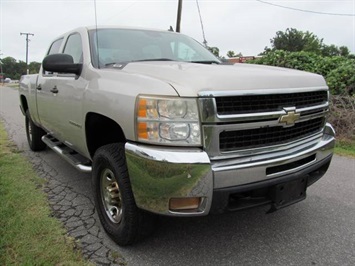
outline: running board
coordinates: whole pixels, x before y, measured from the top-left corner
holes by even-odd
[[[84,157],[61,142],[52,136],[48,134],[42,137],[42,141],[50,148],[55,152],[62,157],[73,166],[77,169],[82,172],[90,173],[92,169],[90,160]]]

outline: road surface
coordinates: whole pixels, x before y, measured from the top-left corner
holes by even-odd
[[[264,207],[228,214],[195,218],[172,218],[164,217],[160,219],[157,230],[148,238],[134,246],[121,248],[111,241],[101,227],[92,202],[91,181],[89,174],[80,173],[49,149],[39,153],[30,152],[27,144],[24,126],[24,117],[20,111],[17,90],[0,86],[0,116],[11,138],[17,145],[20,151],[29,159],[40,176],[49,180],[46,189],[51,207],[56,217],[62,221],[70,235],[80,240],[84,255],[96,264],[105,265],[115,264],[128,265],[290,265],[355,265],[355,160],[343,157],[335,156],[327,175],[308,189],[307,199],[297,204],[271,214],[265,214],[268,208]]]

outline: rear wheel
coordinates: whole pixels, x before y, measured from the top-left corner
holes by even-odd
[[[40,151],[45,149],[46,145],[41,139],[46,133],[43,129],[35,125],[32,120],[28,109],[26,112],[25,120],[26,132],[28,143],[32,151]]]
[[[105,230],[117,244],[124,246],[134,243],[144,234],[153,227],[153,221],[151,215],[140,210],[136,205],[131,187],[125,159],[124,144],[120,143],[106,145],[98,149],[95,154],[93,161],[93,170],[92,181],[94,193],[96,209],[101,222]]]

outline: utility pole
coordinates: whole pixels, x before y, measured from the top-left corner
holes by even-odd
[[[3,64],[1,60],[1,56],[4,54],[0,53],[0,82],[4,84],[4,75],[3,77],[4,73],[3,75],[2,63]]]
[[[179,0],[178,5],[177,16],[176,31],[176,32],[180,32],[180,26],[181,18],[182,4],[182,0]]]
[[[27,74],[29,74],[28,63],[28,45],[29,41],[30,41],[28,36],[31,35],[29,36],[34,36],[34,34],[30,33],[20,33],[20,36],[25,35],[26,35],[26,62],[27,70]]]

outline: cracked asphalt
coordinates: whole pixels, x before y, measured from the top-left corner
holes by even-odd
[[[265,214],[268,208],[264,207],[228,214],[195,218],[176,218],[162,217],[153,235],[134,246],[122,248],[111,241],[102,228],[93,205],[90,174],[80,173],[49,149],[38,153],[31,152],[27,143],[24,126],[24,117],[20,112],[17,90],[0,86],[0,118],[4,123],[10,137],[16,144],[25,157],[32,163],[39,176],[48,180],[45,190],[54,216],[61,221],[67,230],[69,235],[77,239],[84,256],[97,265],[269,265],[355,265],[355,160],[341,157],[335,156],[327,175],[307,190],[308,195],[306,200],[271,214]]]

